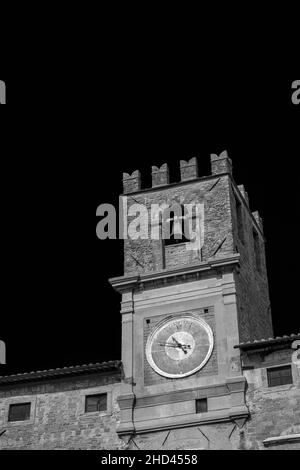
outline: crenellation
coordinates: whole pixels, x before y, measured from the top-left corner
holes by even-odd
[[[157,188],[168,185],[173,186],[182,183],[187,183],[193,180],[206,179],[209,177],[198,174],[198,161],[197,157],[193,157],[188,160],[179,160],[181,180],[179,183],[170,182],[170,176],[168,163],[165,163],[160,166],[152,166],[152,188]],[[211,156],[211,176],[213,176],[225,173],[232,174],[232,161],[229,157],[226,150],[219,155],[213,154]],[[141,174],[139,170],[135,170],[131,175],[127,173],[123,173],[123,193],[126,194],[142,191],[149,191],[151,188],[142,188],[141,183]]]
[[[181,181],[187,181],[195,179],[198,177],[198,162],[196,157],[194,157],[187,161],[181,160],[180,163]]]
[[[152,187],[164,186],[169,184],[169,168],[167,163],[165,163],[159,168],[155,166],[152,166]]]
[[[223,173],[227,173],[232,174],[232,161],[229,157],[227,151],[225,150],[219,155],[215,154],[211,154],[211,171],[213,175],[221,174]]]
[[[126,194],[139,191],[141,190],[141,174],[139,170],[135,170],[131,175],[127,173],[123,173],[123,190],[124,194]]]

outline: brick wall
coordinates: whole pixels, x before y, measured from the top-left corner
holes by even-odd
[[[191,263],[199,261],[199,256],[196,250],[191,250],[187,251],[185,242],[184,243],[176,244],[168,246],[165,246],[164,251],[165,249],[165,265],[166,269],[171,269],[179,266],[180,265],[193,264]]]

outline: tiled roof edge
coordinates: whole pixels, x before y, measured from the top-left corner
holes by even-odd
[[[300,333],[296,334],[292,334],[288,336],[286,335],[280,337],[265,339],[250,341],[241,343],[233,347],[245,350],[248,349],[254,349],[260,347],[269,346],[281,343],[287,343],[300,339]]]
[[[72,375],[84,374],[90,372],[100,372],[121,371],[121,361],[110,361],[106,362],[72,366],[61,368],[52,369],[40,371],[35,371],[27,373],[23,373],[5,376],[0,376],[0,385],[3,385],[9,383],[26,382],[34,380],[60,377]]]

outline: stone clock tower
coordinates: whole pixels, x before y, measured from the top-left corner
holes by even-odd
[[[125,238],[124,261],[124,276],[109,280],[113,287],[122,294],[122,358],[124,373],[121,393],[118,399],[121,415],[118,433],[130,448],[151,449],[228,449],[241,447],[244,424],[249,415],[245,400],[246,381],[241,369],[240,351],[236,346],[242,342],[271,337],[272,330],[262,221],[258,213],[250,210],[248,196],[243,186],[237,186],[232,177],[232,163],[226,151],[219,155],[211,155],[211,176],[198,177],[197,160],[181,161],[181,182],[169,184],[168,166],[152,167],[152,189],[141,189],[140,172],[123,175],[124,192],[123,199],[129,213],[133,205],[142,204],[149,215],[149,232],[151,234],[150,221],[159,228],[157,233],[162,234],[160,218],[151,218],[150,213],[154,204],[163,207],[198,205],[203,209],[190,217],[200,226],[198,246],[190,246],[194,242],[187,238],[179,240],[172,236],[167,240],[161,236],[156,239],[144,236],[137,239]],[[174,226],[180,218],[173,215],[170,219]]]

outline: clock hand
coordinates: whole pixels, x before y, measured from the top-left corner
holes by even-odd
[[[174,344],[170,343],[159,343],[160,346],[164,346],[173,348],[178,349],[183,349],[181,350],[185,353],[183,354],[187,354],[187,350],[185,345],[180,345],[182,344],[178,343],[178,346]]]
[[[181,345],[172,335],[172,339],[175,343],[176,341],[177,346],[180,347],[181,347]]]
[[[182,346],[181,348],[185,355],[186,353],[187,355],[187,351],[186,348]]]
[[[174,337],[172,337],[173,341],[175,341],[177,343],[178,347],[182,348],[182,347],[190,349],[191,347],[190,345],[186,345],[178,342]]]
[[[170,347],[177,349],[180,349],[185,350],[182,348],[187,348],[190,346],[183,345],[182,346],[179,342],[178,345],[176,345],[172,343],[159,343],[159,346],[163,346]]]
[[[174,339],[177,344],[176,345],[172,343],[159,343],[160,346],[164,346],[176,348],[183,349],[181,350],[185,353],[183,354],[187,354],[187,349],[191,349],[191,346],[189,345],[179,343],[176,339],[172,337],[172,339]]]
[[[183,354],[187,354],[187,348],[191,348],[189,347],[191,346],[179,343],[172,335],[172,340],[176,342],[177,343],[177,347],[181,349],[183,349],[181,350],[185,353]]]

